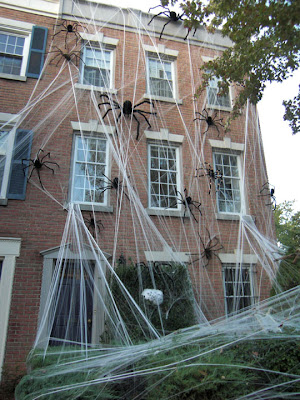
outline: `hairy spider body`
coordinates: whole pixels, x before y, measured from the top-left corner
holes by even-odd
[[[120,181],[118,177],[116,177],[112,180],[102,173],[103,176],[108,180],[107,185],[102,188],[101,194],[105,192],[107,190],[115,189],[118,192],[122,190],[125,196],[128,200],[130,200],[128,195],[127,194],[123,189],[123,186],[122,181]]]
[[[200,121],[204,121],[207,123],[207,127],[205,131],[203,134],[207,133],[211,126],[216,128],[218,133],[218,138],[220,134],[220,132],[218,126],[220,126],[224,128],[224,126],[221,122],[223,121],[223,118],[221,118],[217,119],[217,112],[212,116],[209,115],[206,109],[203,109],[203,113],[197,112],[195,112],[195,114],[199,114],[200,117],[196,117],[193,121],[200,120]]]
[[[211,237],[210,233],[206,227],[207,234],[208,236],[208,240],[206,244],[202,238],[199,233],[198,233],[200,241],[202,245],[203,249],[200,254],[201,255],[197,259],[192,261],[193,263],[199,260],[204,260],[203,263],[203,267],[207,267],[209,263],[212,259],[214,256],[221,262],[220,258],[216,252],[221,250],[223,247],[220,242],[219,238],[216,236]]]
[[[83,218],[88,230],[90,231],[94,238],[96,236],[96,232],[98,229],[99,235],[101,231],[100,226],[104,229],[104,225],[103,225],[101,220],[96,220],[93,213],[92,215],[90,212],[90,217],[88,218]]]
[[[106,111],[102,118],[103,119],[105,118],[109,111],[115,110],[119,109],[120,111],[116,119],[117,124],[122,115],[128,118],[132,116],[137,123],[137,133],[136,140],[138,140],[139,136],[140,122],[135,115],[136,113],[142,116],[148,124],[148,128],[151,129],[151,125],[146,115],[156,115],[156,112],[150,112],[142,110],[136,108],[145,103],[149,104],[153,107],[155,107],[154,103],[149,100],[145,100],[133,106],[131,100],[125,100],[122,106],[117,102],[115,100],[111,100],[108,95],[102,94],[99,98],[103,97],[109,100],[98,104],[99,110],[102,105],[109,105],[110,107]]]
[[[219,170],[214,170],[210,164],[206,162],[204,163],[208,166],[201,167],[196,169],[196,173],[195,177],[200,177],[207,176],[209,179],[209,194],[210,196],[212,186],[212,182],[214,182],[216,187],[216,192],[220,190],[221,183],[223,182],[223,176],[222,172],[218,169]],[[203,175],[199,173],[200,169],[204,171]],[[216,183],[217,180],[217,185]]]
[[[164,15],[170,19],[163,25],[163,26],[162,30],[160,34],[159,40],[161,40],[162,35],[165,28],[170,22],[176,22],[179,20],[183,20],[182,17],[184,14],[183,12],[180,16],[179,12],[178,14],[174,11],[170,11],[170,10],[167,6],[157,5],[159,6],[151,7],[148,12],[150,12],[150,10],[159,7],[163,8],[164,10],[157,14],[152,17],[148,24],[149,25],[150,25],[154,18],[155,18],[161,15]]]
[[[259,195],[260,197],[264,197],[266,196],[270,198],[270,202],[267,203],[266,206],[270,206],[270,204],[273,208],[273,212],[276,208],[276,198],[274,194],[275,194],[275,189],[274,185],[273,185],[268,182],[267,182],[264,184],[263,185]]]
[[[44,187],[41,180],[40,174],[40,170],[44,167],[51,170],[54,175],[54,169],[48,166],[48,164],[52,164],[57,166],[59,169],[59,165],[55,162],[49,161],[43,161],[46,157],[50,158],[50,152],[49,152],[41,158],[39,158],[39,156],[40,152],[44,152],[44,150],[40,149],[37,154],[35,158],[36,159],[22,159],[22,165],[24,165],[24,161],[30,162],[29,163],[29,164],[23,167],[23,172],[25,177],[25,170],[28,168],[32,167],[31,171],[27,179],[30,180],[31,177],[34,170],[36,170],[38,175],[39,181],[42,188],[44,191]]]
[[[54,25],[53,29],[55,29],[61,27],[52,37],[52,39],[57,35],[61,33],[62,32],[66,32],[65,37],[65,48],[67,48],[67,39],[69,34],[74,34],[76,41],[76,45],[80,39],[80,35],[78,31],[78,28],[79,26],[86,30],[86,28],[79,23],[77,22],[72,22],[65,20],[61,21],[63,22]]]
[[[180,204],[184,205],[185,209],[184,208],[183,222],[184,222],[186,214],[186,212],[188,209],[190,213],[195,221],[198,223],[198,221],[192,211],[191,207],[194,206],[199,212],[202,217],[202,213],[200,209],[201,203],[192,199],[192,197],[187,195],[187,190],[185,187],[184,192],[184,197],[181,192],[177,191],[176,192],[177,196],[179,195],[179,197],[177,197],[177,201]]]
[[[80,54],[80,51],[73,51],[69,53],[68,52],[64,52],[56,46],[52,46],[54,47],[58,50],[54,50],[47,53],[46,54],[54,53],[58,53],[50,60],[49,64],[53,64],[56,59],[57,59],[57,64],[56,62],[55,66],[58,66],[61,60],[65,59],[68,62],[72,61],[72,58],[75,58],[75,65],[77,66],[79,60],[80,60],[84,63],[82,59],[79,54]]]

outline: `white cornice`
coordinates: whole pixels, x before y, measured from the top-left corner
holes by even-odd
[[[24,12],[31,13],[38,15],[41,15],[54,18],[57,18],[59,13],[60,1],[58,0],[2,0],[0,2],[0,7],[2,7]]]

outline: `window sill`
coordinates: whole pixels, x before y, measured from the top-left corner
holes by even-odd
[[[26,81],[27,79],[27,77],[25,76],[16,75],[3,73],[0,73],[0,78],[5,79],[21,81]]]
[[[232,111],[232,107],[228,107],[217,105],[211,105],[207,104],[206,107],[208,109],[216,110],[221,111],[225,111],[230,112]]]
[[[245,214],[239,214],[221,213],[216,213],[215,215],[217,220],[241,220],[243,219],[248,222],[255,222],[255,217]]]
[[[100,87],[91,85],[76,83],[75,86],[76,89],[87,90],[93,90],[93,91],[109,93],[113,94],[117,94],[117,90],[115,89]]]
[[[153,216],[163,216],[174,217],[178,217],[182,218],[184,215],[184,211],[182,210],[161,209],[146,208],[146,211],[148,215]],[[188,213],[186,213],[185,218],[189,217]]]
[[[145,93],[143,97],[146,99],[157,101],[159,101],[178,104],[180,105],[184,103],[183,102],[181,99],[177,99],[165,97],[160,96],[150,95],[146,93]]]
[[[81,203],[80,205],[79,203],[80,210],[85,211],[91,211],[102,212],[113,213],[113,206],[102,205],[96,204],[87,204]],[[64,205],[64,209],[68,210],[69,208],[69,204],[71,203],[65,203]],[[78,204],[77,202],[76,204]]]

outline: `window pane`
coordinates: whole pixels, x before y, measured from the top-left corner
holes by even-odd
[[[217,192],[217,198],[218,208],[219,212],[235,213],[239,213],[241,209],[241,202],[240,183],[238,166],[237,159],[238,155],[228,154],[214,153],[214,161],[215,169],[221,170],[222,178],[219,183],[219,189]]]
[[[225,95],[221,96],[219,94],[219,89],[218,84],[221,80],[215,77],[214,77],[209,81],[209,85],[207,88],[207,101],[209,105],[213,105],[226,107],[230,107],[230,101],[229,92]]]
[[[223,271],[224,284],[226,309],[228,314],[234,312],[238,312],[254,303],[254,298],[252,286],[250,276],[250,268],[243,265],[237,268],[236,265],[226,264],[228,265],[223,266],[224,270]]]
[[[177,195],[176,197],[177,189],[178,161],[177,162],[176,148],[171,148],[163,146],[150,145],[150,169],[149,173],[150,183],[150,206],[160,208],[178,208]]]
[[[83,77],[83,83],[102,87],[110,87],[111,65],[111,50],[102,50],[90,47],[86,47],[84,52]]]
[[[73,183],[72,196],[72,201],[78,202],[95,203],[104,203],[104,194],[103,190],[104,184],[103,172],[105,175],[106,169],[106,140],[102,138],[94,138],[86,137],[82,138],[77,135],[75,148],[74,161]]]
[[[151,95],[164,97],[173,98],[173,87],[172,68],[172,64],[171,62],[158,59],[149,58],[148,61],[149,91]]]

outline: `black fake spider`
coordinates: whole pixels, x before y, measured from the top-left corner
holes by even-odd
[[[156,112],[150,112],[142,110],[138,110],[137,107],[145,103],[149,104],[153,107],[155,107],[154,102],[147,100],[145,100],[133,106],[131,100],[125,100],[122,106],[114,100],[110,99],[109,95],[103,94],[99,98],[103,97],[109,100],[98,104],[99,110],[101,105],[110,105],[111,107],[107,109],[105,113],[102,118],[104,119],[108,113],[108,112],[113,110],[120,109],[121,111],[117,117],[116,122],[117,123],[121,116],[129,117],[132,116],[136,120],[137,124],[137,133],[136,140],[140,139],[139,138],[139,134],[140,122],[136,117],[134,113],[138,113],[144,118],[148,125],[150,130],[151,126],[145,114],[156,115]]]
[[[151,7],[148,12],[150,12],[150,10],[160,7],[164,9],[165,10],[153,16],[149,22],[148,25],[152,22],[154,18],[158,17],[160,15],[164,15],[168,17],[169,19],[163,26],[162,30],[160,34],[159,40],[161,40],[162,35],[165,28],[170,22],[176,22],[179,20],[183,20],[182,17],[184,14],[183,12],[180,16],[179,12],[178,14],[174,11],[170,11],[170,10],[167,6],[157,5],[159,6]],[[187,34],[186,38],[188,36]]]
[[[22,165],[24,165],[24,161],[30,162],[29,163],[29,164],[23,167],[23,172],[25,176],[25,170],[28,168],[32,167],[31,171],[27,179],[29,180],[31,177],[34,170],[36,169],[37,171],[38,176],[40,184],[44,191],[44,187],[41,180],[40,174],[40,170],[44,167],[51,170],[54,175],[54,169],[48,166],[47,164],[53,164],[59,167],[59,166],[56,162],[46,161],[43,160],[47,157],[50,158],[50,152],[49,152],[41,158],[39,158],[39,156],[40,152],[44,152],[44,150],[40,149],[37,154],[35,158],[36,159],[22,159]]]
[[[198,233],[200,240],[200,241],[203,247],[203,249],[200,254],[201,255],[197,259],[192,261],[193,263],[199,260],[204,260],[203,263],[203,267],[207,267],[210,261],[213,257],[214,256],[221,262],[220,258],[216,252],[221,250],[223,247],[220,242],[219,238],[216,236],[211,237],[210,233],[206,227],[207,234],[208,236],[208,240],[206,244]]]
[[[66,20],[62,20],[61,23],[55,24],[53,27],[54,31],[57,28],[61,27],[52,37],[52,39],[57,35],[62,32],[66,32],[65,39],[65,49],[67,46],[67,40],[68,34],[74,34],[74,35],[76,39],[76,46],[80,38],[79,31],[78,33],[78,28],[79,26],[83,28],[83,29],[87,29],[79,23],[77,22],[71,22]]]
[[[217,119],[217,112],[212,116],[209,115],[206,109],[202,109],[204,110],[201,112],[205,112],[205,114],[199,112],[195,112],[195,114],[199,114],[200,117],[196,117],[193,121],[197,120],[204,121],[207,123],[207,128],[203,134],[207,133],[210,127],[214,126],[217,129],[218,135],[219,138],[220,132],[218,126],[224,127],[224,125],[219,121],[223,121],[223,118],[221,118]]]
[[[94,214],[90,213],[90,214],[89,218],[83,218],[88,230],[90,231],[94,238],[96,234],[97,229],[98,231],[99,235],[101,231],[100,226],[104,229],[104,225],[102,224],[101,220],[96,220]]]
[[[198,221],[195,216],[191,209],[191,206],[194,206],[199,212],[202,217],[202,213],[200,209],[201,203],[192,199],[192,197],[187,195],[187,190],[185,187],[184,192],[184,197],[181,192],[177,191],[176,190],[177,197],[179,194],[179,198],[178,196],[177,199],[178,204],[183,204],[185,208],[184,210],[183,221],[183,223],[186,215],[186,211],[189,210],[190,213],[196,222],[198,223]]]
[[[118,192],[122,190],[127,199],[130,200],[128,195],[127,194],[123,189],[123,186],[122,181],[120,181],[118,177],[116,177],[112,180],[102,173],[102,174],[108,181],[106,186],[102,187],[102,189],[101,194],[105,192],[107,190],[114,189]]]
[[[81,54],[80,53],[80,51],[63,52],[63,51],[56,46],[52,46],[58,50],[54,50],[47,53],[46,54],[54,53],[58,53],[50,60],[49,64],[53,64],[54,60],[58,59],[56,64],[54,65],[57,66],[60,62],[60,61],[64,59],[68,62],[72,61],[72,57],[74,59],[75,57],[75,65],[77,66],[79,60],[80,60],[84,63],[81,57],[77,53]]]
[[[201,177],[205,176],[209,177],[209,193],[208,193],[210,196],[212,186],[212,182],[214,181],[216,188],[216,192],[220,190],[221,183],[223,182],[223,175],[221,171],[219,169],[215,170],[212,167],[209,163],[205,162],[207,166],[201,167],[196,169],[196,173],[195,177]],[[202,174],[200,174],[199,170],[203,170],[205,172]]]
[[[270,198],[270,202],[269,202],[265,205],[268,206],[272,205],[273,209],[273,212],[276,208],[276,198],[274,194],[275,192],[275,186],[269,183],[270,182],[265,182],[267,183],[263,184],[262,188],[260,191],[260,192],[259,196],[262,197],[268,196]]]

